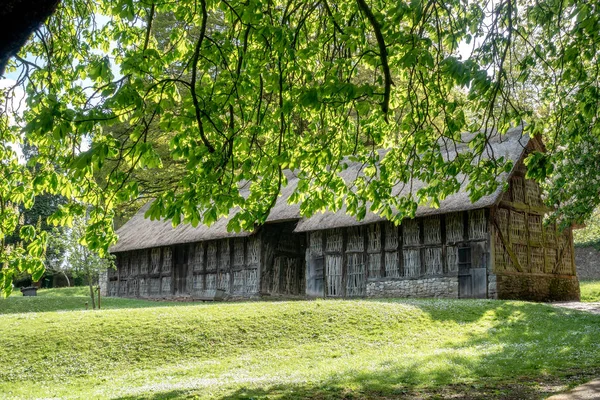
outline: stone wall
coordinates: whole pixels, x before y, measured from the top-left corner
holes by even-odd
[[[367,283],[367,297],[403,297],[424,298],[428,297],[449,298],[458,298],[458,277],[431,277],[431,278],[384,281],[372,281]]]
[[[600,279],[600,251],[592,247],[575,247],[575,263],[578,277],[583,280],[590,279]]]
[[[545,274],[497,274],[496,279],[498,298],[505,300],[553,301],[579,301],[580,297],[579,282],[576,276],[555,275]]]
[[[105,270],[99,273],[99,279],[100,295],[104,297],[108,296],[108,271]]]
[[[498,298],[497,287],[497,280],[496,275],[492,274],[489,273],[489,270],[487,278],[488,280],[488,284],[487,291],[488,289],[487,298],[493,299],[497,299]]]

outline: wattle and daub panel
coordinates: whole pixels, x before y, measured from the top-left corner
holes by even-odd
[[[389,222],[380,222],[366,225],[309,232],[307,236],[307,272],[306,291],[307,295],[338,297],[366,296],[366,288],[368,280],[410,279],[450,275],[457,276],[459,260],[458,252],[460,248],[474,246],[483,249],[476,252],[478,259],[471,264],[477,267],[486,266],[488,229],[486,212],[482,209],[466,213],[460,212],[442,215],[406,220],[398,227]]]
[[[172,295],[172,288],[171,284],[173,271],[172,258],[172,250],[169,246],[159,248],[136,250],[128,252],[118,253],[116,261],[116,270],[112,269],[108,271],[108,294],[111,296],[134,297],[164,297]]]
[[[521,165],[510,180],[508,191],[504,193],[500,205],[494,210],[492,219],[494,250],[494,267],[496,272],[527,273],[575,275],[572,254],[572,245],[570,229],[560,233],[554,224],[544,224],[543,217],[545,212],[539,186],[536,182],[524,178],[525,172],[524,166]]]

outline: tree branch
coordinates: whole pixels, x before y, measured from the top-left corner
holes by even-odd
[[[388,119],[387,115],[388,115],[391,90],[392,80],[388,61],[386,44],[381,30],[381,26],[377,20],[369,7],[364,0],[357,0],[359,7],[366,17],[374,30],[379,49],[379,54],[384,74],[384,98],[381,105],[383,113],[384,111],[386,123]]]
[[[209,151],[210,153],[214,153],[215,149],[206,136],[204,130],[199,103],[197,97],[196,89],[197,71],[197,67],[200,51],[205,35],[208,16],[207,17],[206,0],[200,0],[202,11],[202,21],[200,29],[200,34],[195,49],[192,64],[191,88],[190,89],[195,110],[195,114],[200,136],[202,141]]]
[[[147,26],[144,44],[143,51],[147,50],[149,42],[152,27],[154,15],[155,15],[155,5],[156,4],[152,3],[151,8],[149,12]]]

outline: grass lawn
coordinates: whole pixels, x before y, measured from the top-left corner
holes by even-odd
[[[0,364],[0,392],[3,398],[170,399],[177,398],[238,399],[336,399],[447,398],[452,396],[465,399],[537,399],[600,374],[600,316],[533,303],[480,300],[334,300],[205,304],[191,303],[161,303],[139,300],[105,299],[103,303],[107,308],[100,311],[82,310],[83,296],[57,297],[13,297],[0,300]]]
[[[581,301],[584,302],[600,302],[600,281],[596,280],[592,280],[588,281],[580,281]]]
[[[50,288],[51,289],[39,289],[37,292],[37,296],[54,297],[61,297],[84,296],[89,296],[89,287],[85,286],[78,286],[76,287]],[[22,297],[22,294],[18,288],[14,288],[10,296]]]

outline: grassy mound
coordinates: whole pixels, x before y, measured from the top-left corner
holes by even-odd
[[[81,291],[81,287],[74,288],[48,289],[38,290],[38,297],[11,296],[6,299],[0,298],[0,315],[5,314],[28,313],[34,312],[38,313],[42,312],[65,311],[80,311],[91,308],[91,300],[86,290]],[[101,305],[102,309],[142,308],[151,307],[159,307],[182,306],[186,303],[130,299],[122,298],[101,298]]]
[[[506,398],[507,393],[516,398],[536,398],[549,387],[538,384],[551,378],[594,374],[600,367],[600,316],[559,309],[547,305],[518,302],[438,300],[376,301],[361,300],[233,303],[225,304],[169,304],[120,299],[107,299],[105,304],[130,308],[89,311],[55,312],[49,307],[38,313],[22,313],[14,303],[27,302],[22,307],[49,300],[45,298],[8,298],[0,303],[0,362],[11,367],[0,370],[0,393],[9,398],[53,397],[64,398],[323,398],[422,398],[462,393],[473,398]],[[63,302],[78,298],[58,298]],[[14,311],[6,311],[9,303]]]
[[[37,292],[37,296],[50,297],[62,297],[85,296],[89,296],[89,287],[85,286],[78,286],[74,287],[64,287],[60,288],[40,289]],[[22,297],[22,294],[18,288],[14,288],[11,294],[11,297]]]

